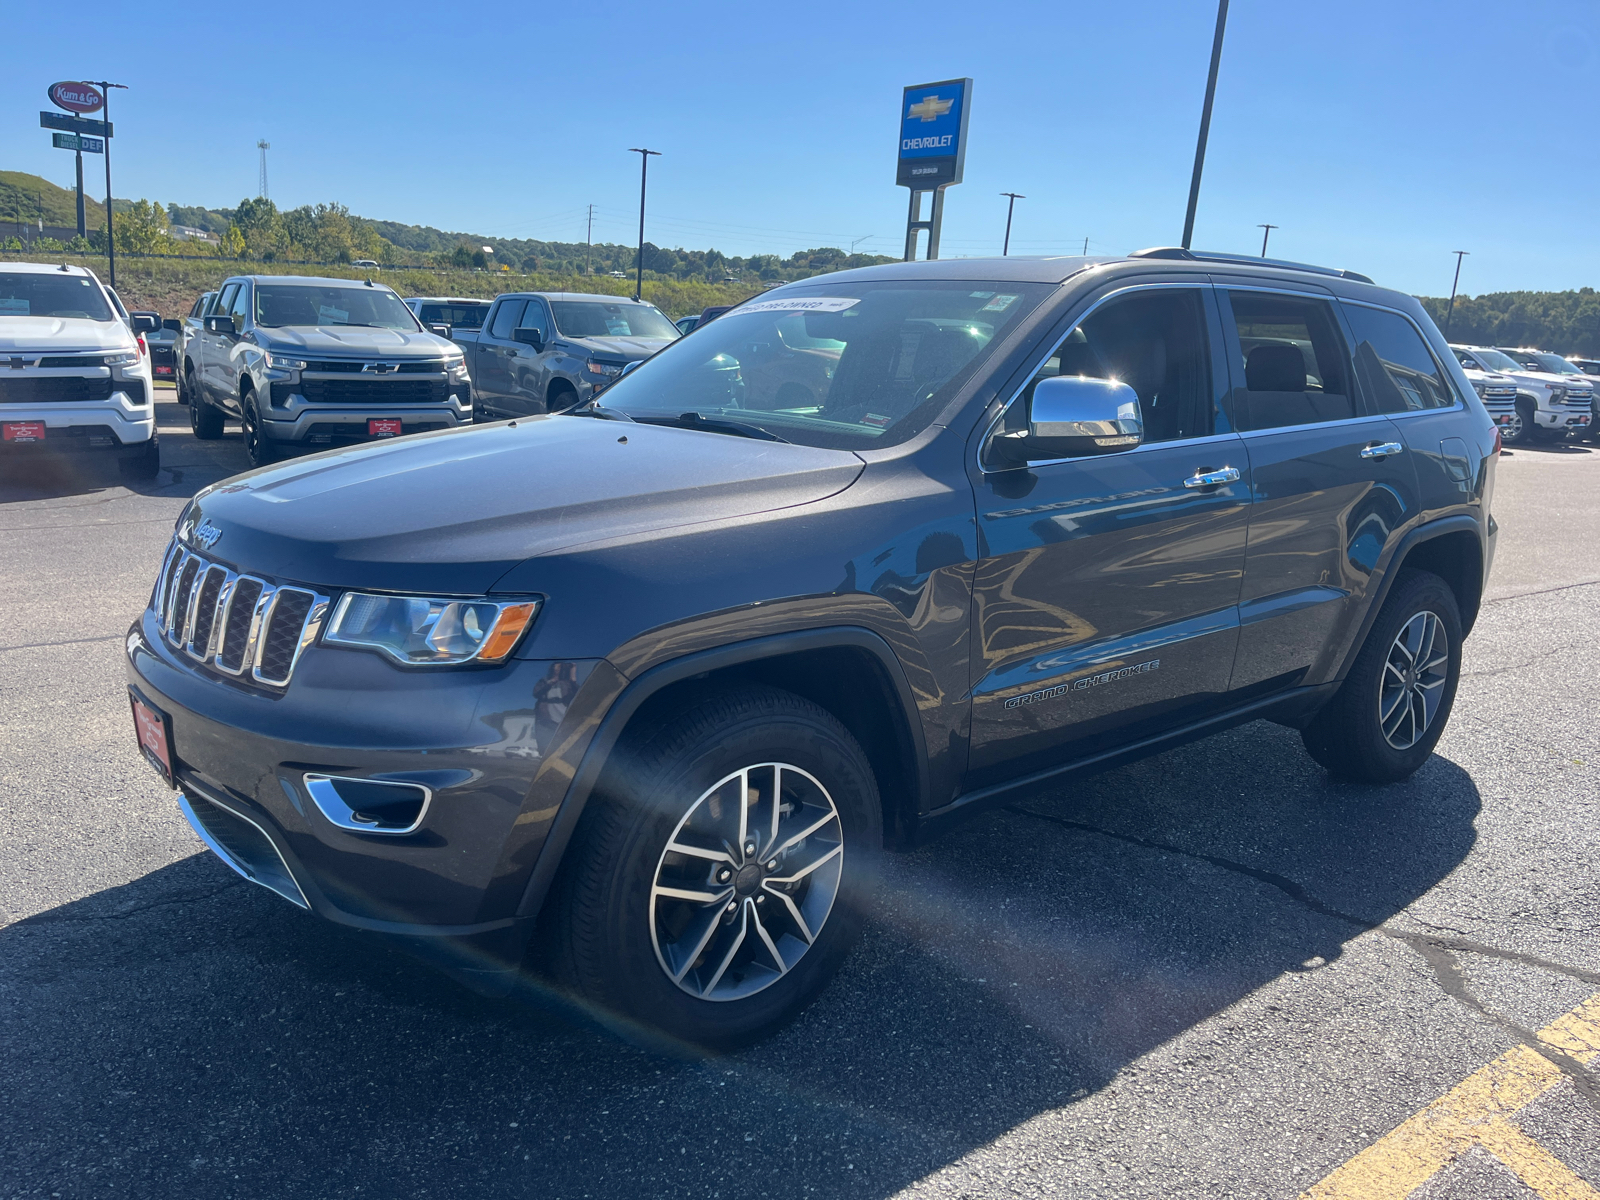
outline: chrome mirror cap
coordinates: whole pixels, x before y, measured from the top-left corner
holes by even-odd
[[[1132,387],[1119,381],[1079,376],[1059,376],[1040,381],[1036,386],[1032,400],[1029,429],[1030,439],[1044,442],[1064,439],[1088,443],[1079,453],[1105,452],[1132,448],[1142,442],[1143,426],[1139,398]]]

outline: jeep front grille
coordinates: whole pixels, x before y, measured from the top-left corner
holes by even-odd
[[[328,598],[310,589],[273,583],[263,578],[239,573],[188,550],[175,539],[169,549],[152,603],[165,639],[190,659],[225,674],[275,688],[287,687],[301,652],[317,637],[328,608]]]

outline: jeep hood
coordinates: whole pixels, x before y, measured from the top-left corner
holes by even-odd
[[[676,340],[672,338],[598,337],[578,338],[562,335],[561,340],[572,345],[576,350],[593,354],[600,354],[627,361],[643,360]]]
[[[0,355],[26,353],[37,351],[53,355],[78,351],[107,351],[135,348],[135,339],[128,327],[119,320],[97,321],[84,318],[63,318],[43,316],[2,316],[0,320]]]
[[[258,328],[256,335],[260,342],[274,350],[298,351],[310,354],[343,357],[370,355],[398,358],[411,357],[436,358],[446,354],[459,356],[460,350],[455,344],[434,334],[358,326],[287,326]]]
[[[206,553],[241,570],[330,589],[356,587],[386,591],[471,595],[486,593],[508,570],[527,559],[606,539],[624,538],[696,523],[733,519],[819,500],[850,486],[864,466],[853,453],[677,428],[568,416],[545,416],[410,437],[325,453],[239,476],[199,492],[179,523],[185,539],[205,521],[221,532]]]

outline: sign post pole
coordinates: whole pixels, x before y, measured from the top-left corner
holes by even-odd
[[[76,213],[77,237],[86,237],[86,216],[82,152],[81,147],[75,152],[76,164]]]
[[[41,127],[72,131],[66,134],[57,133],[53,139],[55,147],[75,150],[77,236],[86,237],[86,211],[82,154],[86,148],[90,152],[106,152],[103,141],[95,138],[84,139],[83,134],[98,133],[108,139],[112,131],[108,120],[101,122],[87,120],[81,116],[64,118],[52,113],[41,112]],[[105,105],[105,96],[89,84],[62,80],[46,89],[48,97],[56,106],[76,114],[85,114],[101,110]],[[108,188],[109,193],[109,156],[107,152]]]
[[[916,260],[919,233],[928,231],[927,259],[938,258],[945,188],[962,182],[973,79],[964,78],[904,88],[901,110],[901,124],[896,183],[910,190],[904,261]],[[928,220],[922,220],[922,196],[933,193]]]

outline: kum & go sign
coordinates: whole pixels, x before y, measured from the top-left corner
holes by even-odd
[[[92,113],[100,110],[104,104],[104,97],[97,87],[85,82],[63,81],[52,84],[47,90],[48,99],[59,108],[78,113]]]

